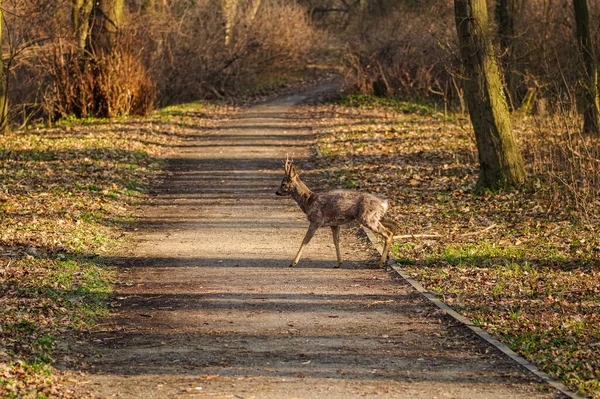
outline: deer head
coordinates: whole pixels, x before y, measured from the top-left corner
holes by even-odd
[[[291,195],[293,189],[296,185],[296,182],[298,178],[298,174],[296,169],[291,160],[287,159],[284,166],[285,175],[278,190],[276,191],[276,195],[283,196],[287,196]]]

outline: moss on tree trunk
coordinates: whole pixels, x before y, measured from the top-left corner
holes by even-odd
[[[511,128],[508,109],[490,36],[488,24],[488,14],[485,0],[455,0],[455,16],[461,54],[464,70],[464,89],[471,120],[474,128],[479,156],[480,168],[479,178],[477,184],[478,189],[493,189],[506,188],[523,184],[525,175],[521,153]]]

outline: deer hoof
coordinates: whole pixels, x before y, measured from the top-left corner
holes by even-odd
[[[294,267],[296,264],[293,263],[288,266],[290,267]]]
[[[340,268],[341,264],[337,264],[333,267],[336,268]]]

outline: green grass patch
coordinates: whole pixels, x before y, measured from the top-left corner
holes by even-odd
[[[396,99],[383,97],[379,97],[372,95],[355,94],[353,95],[347,95],[342,97],[338,100],[338,104],[345,107],[356,107],[385,108],[389,108],[397,112],[410,115],[429,116],[437,116],[440,112],[435,104],[418,101],[403,101]]]

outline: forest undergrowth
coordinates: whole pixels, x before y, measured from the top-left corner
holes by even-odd
[[[528,185],[519,191],[474,193],[477,171],[477,156],[470,124],[464,116],[445,115],[426,104],[407,103],[356,96],[334,104],[304,107],[318,136],[318,166],[328,177],[328,185],[378,193],[392,200],[392,215],[402,226],[392,256],[430,291],[574,390],[591,397],[600,398],[600,290],[600,211],[598,146],[588,137],[578,137],[575,127],[580,121],[563,118],[516,117],[514,124],[528,167]],[[177,148],[175,144],[187,135],[198,134],[198,123],[209,125],[233,111],[229,108],[196,105],[163,109],[144,119],[62,121],[54,127],[33,127],[0,136],[0,290],[0,393],[2,397],[78,397],[67,386],[79,377],[53,368],[64,337],[84,333],[93,321],[108,312],[107,299],[114,273],[108,260],[117,250],[135,214],[135,204],[146,198],[146,191],[161,173],[161,157]]]
[[[379,194],[392,200],[391,214],[400,224],[392,255],[409,273],[445,302],[578,393],[600,399],[600,233],[599,157],[597,143],[576,133],[577,120],[527,117],[514,118],[514,128],[523,148],[528,170],[529,185],[516,191],[474,193],[478,167],[474,138],[469,121],[463,116],[445,116],[430,106],[357,96],[344,98],[340,103],[305,109],[318,124],[318,159],[331,187],[358,189]]]

